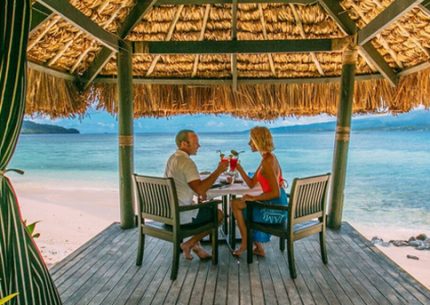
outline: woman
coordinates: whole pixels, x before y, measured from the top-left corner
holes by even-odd
[[[264,127],[255,127],[250,130],[250,138],[249,145],[253,153],[257,151],[261,154],[262,160],[254,175],[251,179],[239,163],[236,168],[250,189],[260,182],[263,192],[256,196],[246,194],[241,198],[232,202],[233,213],[235,217],[241,234],[242,240],[240,247],[233,252],[233,255],[240,256],[246,249],[247,233],[244,215],[246,215],[246,202],[251,201],[260,201],[265,203],[287,205],[288,199],[283,187],[283,181],[281,169],[278,161],[276,157],[272,152],[274,148],[272,136],[268,128]],[[287,215],[287,211],[281,211],[275,210],[254,208],[253,220],[264,223],[280,223],[285,222]],[[270,235],[266,233],[254,230],[253,232],[254,250],[254,254],[264,257],[265,253],[262,243],[270,241]]]

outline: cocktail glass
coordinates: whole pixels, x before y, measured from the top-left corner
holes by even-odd
[[[227,162],[227,163],[231,160],[227,157],[223,157],[219,160],[222,162]]]
[[[237,158],[233,157],[230,160],[230,171],[233,172],[235,171],[237,166],[238,160]]]

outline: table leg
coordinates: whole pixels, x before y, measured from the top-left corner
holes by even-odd
[[[230,226],[229,231],[229,243],[232,249],[235,249],[236,245],[236,228],[234,215],[232,211],[232,208],[231,201],[235,199],[236,197],[237,196],[231,195],[229,199],[230,200],[229,205],[229,222]]]
[[[228,196],[224,195],[223,197],[222,195],[222,209],[224,214],[223,227],[222,226],[224,234],[227,235],[228,233],[228,219],[230,216],[231,211],[228,210]]]

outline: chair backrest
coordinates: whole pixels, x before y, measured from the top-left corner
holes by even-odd
[[[293,181],[292,188],[290,193],[289,212],[289,217],[288,221],[292,225],[313,219],[322,217],[325,222],[325,216],[327,197],[328,188],[330,177],[330,173],[327,174],[303,178],[295,178]]]
[[[168,224],[173,225],[175,224],[175,219],[178,219],[178,202],[175,184],[173,178],[166,178],[146,176],[135,174],[133,176],[135,184],[135,193],[138,207],[139,217],[149,219]]]

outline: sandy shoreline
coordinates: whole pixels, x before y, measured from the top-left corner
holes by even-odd
[[[119,219],[118,189],[114,186],[95,182],[91,184],[74,182],[65,186],[42,182],[30,182],[19,178],[12,181],[18,196],[23,217],[29,222],[40,221],[36,228],[36,232],[40,233],[40,237],[36,241],[47,265],[51,266],[71,253],[108,226]],[[381,251],[414,277],[425,286],[430,289],[430,250],[417,250],[411,247],[378,247]],[[386,241],[393,239],[405,239],[423,233],[430,237],[430,232],[426,232],[419,229],[406,229],[382,226],[374,226],[352,223],[355,228],[368,239],[377,236],[382,238]],[[419,260],[407,259],[407,254],[417,256]]]

